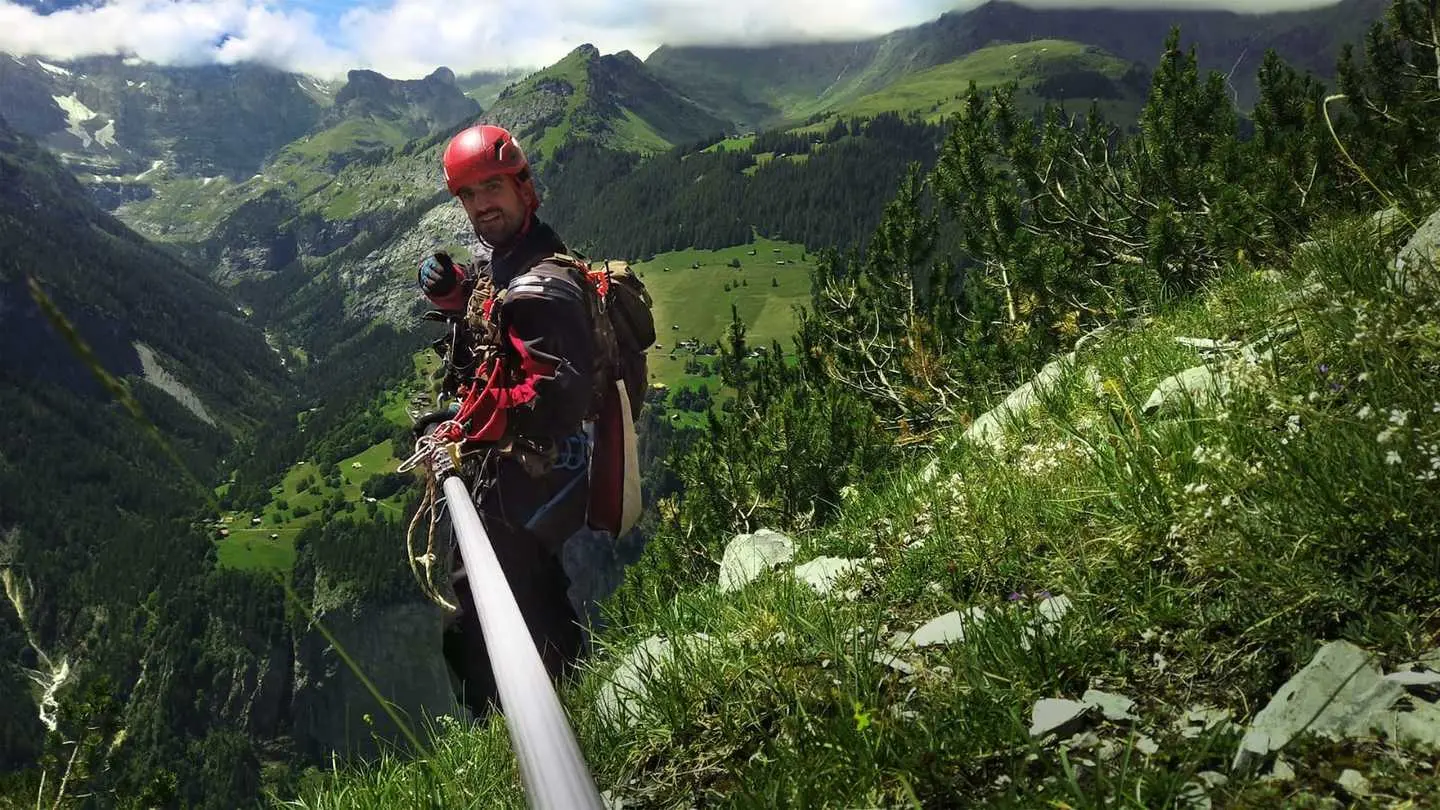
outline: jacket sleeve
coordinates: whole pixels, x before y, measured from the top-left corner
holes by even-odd
[[[511,384],[518,395],[511,398],[514,403],[507,415],[512,430],[522,435],[563,436],[574,430],[588,414],[591,403],[595,355],[592,333],[581,289],[567,274],[541,266],[517,278],[509,284],[501,320],[506,330],[505,337],[520,357],[521,376]]]

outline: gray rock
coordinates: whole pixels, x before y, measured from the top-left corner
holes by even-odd
[[[573,609],[586,627],[588,633],[598,632],[603,625],[600,603],[616,590],[623,581],[625,566],[617,553],[615,539],[607,532],[583,529],[565,541],[561,551],[561,561],[570,585],[567,594]]]
[[[1384,676],[1385,680],[1399,684],[1412,694],[1433,700],[1440,697],[1440,672],[1434,672],[1418,670],[1392,672]]]
[[[1440,672],[1440,648],[1436,648],[1421,655],[1416,661],[1403,663],[1396,667],[1397,671],[1425,671]]]
[[[793,571],[795,578],[805,583],[822,595],[830,592],[837,582],[849,574],[864,567],[865,563],[861,560],[832,557],[820,557],[795,567]]]
[[[1230,722],[1232,712],[1228,709],[1200,706],[1189,709],[1177,722],[1176,725],[1182,737],[1192,739],[1198,737],[1205,732]]]
[[[1081,702],[1099,710],[1107,720],[1114,722],[1138,721],[1140,718],[1131,711],[1135,705],[1135,701],[1127,697],[1098,690],[1090,689],[1082,695]]]
[[[1347,641],[1334,641],[1323,646],[1300,672],[1284,685],[1255,717],[1243,738],[1232,764],[1234,770],[1250,770],[1270,753],[1281,749],[1303,731],[1335,738],[1368,736],[1378,714],[1389,709],[1405,691],[1398,683],[1385,680],[1369,654]]]
[[[1296,775],[1294,768],[1287,762],[1283,759],[1277,757],[1273,765],[1271,772],[1267,776],[1263,777],[1263,781],[1277,781],[1281,782],[1290,781],[1294,779]]]
[[[1226,341],[1204,338],[1182,337],[1175,337],[1174,341],[1178,344],[1194,348],[1203,352],[1214,352],[1234,350],[1240,346],[1240,342],[1232,341]]]
[[[1192,810],[1211,810],[1213,804],[1203,783],[1196,781],[1185,782],[1179,793],[1177,806]]]
[[[1208,789],[1212,789],[1225,786],[1229,782],[1229,778],[1224,774],[1214,771],[1206,770],[1196,774],[1199,779],[1203,782]]]
[[[902,674],[909,675],[916,673],[915,667],[892,653],[876,650],[872,655],[872,660],[876,663],[886,666]]]
[[[892,637],[892,646],[896,648],[911,647],[921,647],[965,641],[967,625],[972,627],[988,617],[985,609],[977,606],[967,609],[963,614],[959,611],[952,611],[927,622],[911,634],[897,634]]]
[[[606,722],[634,726],[644,714],[650,687],[656,678],[661,677],[674,663],[677,650],[694,652],[708,648],[712,642],[708,635],[702,633],[685,636],[674,640],[652,635],[639,643],[623,658],[609,678],[598,691],[596,701],[597,712]]]
[[[342,592],[329,591],[323,579],[316,579],[316,605],[332,604],[330,609],[316,610],[316,617],[381,694],[418,735],[440,715],[466,717],[464,709],[457,706],[442,651],[443,616],[439,608],[429,603],[409,602],[377,606],[344,603]],[[403,742],[400,732],[360,679],[314,626],[298,639],[295,660],[294,694],[291,701],[292,735],[299,750],[317,759],[332,755],[369,757],[377,753],[383,740]]]
[[[1421,746],[1440,752],[1440,705],[1413,697],[1409,699],[1409,711],[1387,711],[1379,713],[1372,724],[1374,729],[1390,738],[1404,742]]]
[[[1062,699],[1048,698],[1039,700],[1032,709],[1032,721],[1029,733],[1032,738],[1040,738],[1054,733],[1061,738],[1067,737],[1083,728],[1094,711],[1092,707],[1077,701]]]
[[[1038,614],[1037,625],[1052,632],[1073,607],[1073,603],[1067,595],[1047,597],[1041,600],[1036,609]]]
[[[1229,381],[1224,375],[1208,366],[1196,366],[1161,381],[1142,407],[1142,411],[1148,414],[1157,412],[1165,408],[1172,407],[1189,399],[1199,408],[1204,409],[1229,393]]]
[[[1369,780],[1357,770],[1344,768],[1337,780],[1337,784],[1349,794],[1358,798],[1364,798],[1371,795],[1371,786]]]
[[[1078,356],[1080,353],[1085,352],[1094,344],[1098,344],[1105,336],[1109,330],[1109,326],[1101,326],[1079,337],[1074,346],[1074,353]]]
[[[1376,212],[1369,217],[1369,225],[1380,239],[1389,239],[1399,235],[1407,225],[1407,220],[1398,207],[1393,206]]]
[[[1075,367],[1075,353],[1071,352],[1045,365],[1032,380],[1022,385],[1010,393],[1002,403],[979,417],[967,429],[961,438],[968,441],[997,449],[1004,448],[1005,423],[1038,405],[1042,396]]]
[[[1434,283],[1437,263],[1440,263],[1440,212],[1436,212],[1420,226],[1398,253],[1394,263],[1395,275],[1395,288],[1402,292],[1410,292],[1421,279]]]
[[[719,575],[720,588],[724,592],[731,592],[741,589],[759,577],[763,572],[790,561],[794,554],[794,543],[790,538],[773,530],[762,529],[752,534],[740,534],[733,538],[727,545],[723,555]]]

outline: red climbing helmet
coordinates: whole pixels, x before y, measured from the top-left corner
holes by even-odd
[[[442,160],[447,187],[452,195],[457,195],[460,189],[498,175],[510,176],[527,195],[528,200],[536,200],[528,161],[521,147],[511,134],[502,127],[482,123],[463,130],[452,138],[445,149]]]

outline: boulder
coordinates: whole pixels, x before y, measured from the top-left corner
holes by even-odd
[[[1396,289],[1402,292],[1410,292],[1418,281],[1423,278],[1433,283],[1436,279],[1435,270],[1440,261],[1440,210],[1426,220],[1399,251],[1394,263]]]
[[[979,417],[967,428],[962,438],[977,444],[999,449],[1004,445],[1005,423],[1038,405],[1043,395],[1075,367],[1075,353],[1071,352],[1044,366],[1033,379],[1011,392],[1002,403]]]
[[[1136,701],[1127,697],[1098,690],[1090,689],[1082,695],[1081,702],[1100,711],[1106,719],[1115,722],[1123,722],[1138,721],[1140,718],[1132,712]]]
[[[1241,742],[1232,765],[1235,770],[1250,770],[1272,752],[1280,750],[1303,731],[1333,738],[1368,736],[1377,721],[1404,693],[1404,686],[1385,679],[1369,654],[1351,643],[1341,640],[1325,644],[1301,671],[1280,688],[1270,701],[1253,719]]]
[[[972,628],[987,618],[987,611],[982,607],[972,607],[963,612],[959,611],[952,611],[929,621],[910,634],[898,633],[892,638],[891,646],[896,649],[907,647],[923,647],[965,641],[967,628]]]
[[[790,561],[794,554],[794,543],[789,537],[769,529],[762,529],[754,533],[737,535],[727,544],[722,558],[719,575],[719,585],[723,592],[737,591],[756,579],[764,572]]]
[[[1192,401],[1197,408],[1205,408],[1226,396],[1229,391],[1229,382],[1223,374],[1209,366],[1202,365],[1188,369],[1161,381],[1142,407],[1143,412],[1149,414],[1174,407],[1187,400]]]
[[[793,574],[796,579],[808,585],[818,593],[823,595],[831,592],[839,580],[863,567],[865,563],[861,560],[832,557],[820,557],[793,568]]]
[[[625,655],[606,682],[600,687],[596,700],[597,711],[604,720],[610,723],[634,726],[644,714],[651,684],[674,663],[677,649],[694,650],[709,647],[712,638],[701,632],[673,640],[658,636],[651,636],[642,641]]]
[[[317,612],[317,619],[417,736],[439,716],[465,717],[465,711],[457,706],[442,648],[443,617],[439,608],[429,603],[405,602],[374,606],[362,604]],[[319,761],[332,755],[370,757],[377,755],[384,744],[403,743],[405,739],[360,679],[319,630],[313,626],[297,640],[293,698],[291,702],[292,734],[299,751]]]

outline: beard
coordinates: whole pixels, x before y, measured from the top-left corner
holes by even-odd
[[[519,234],[524,222],[524,213],[517,214],[500,209],[480,213],[471,220],[475,234],[485,243],[497,247],[509,244]]]

